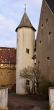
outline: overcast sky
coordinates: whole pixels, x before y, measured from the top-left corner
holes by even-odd
[[[41,8],[42,0],[0,0],[0,47],[16,47],[16,34],[15,30],[17,26],[18,26],[20,22],[24,12],[25,5],[26,3],[26,11],[29,18],[31,22],[36,29],[37,30],[38,29],[38,25],[39,21],[40,13]]]

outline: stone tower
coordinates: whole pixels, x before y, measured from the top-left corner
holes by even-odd
[[[26,67],[28,66],[32,66],[33,65],[32,61],[33,63],[32,59],[34,51],[35,41],[35,29],[32,25],[26,13],[26,10],[23,15],[22,19],[19,25],[16,29],[17,35],[17,50],[16,65],[16,93],[19,94],[26,94],[25,91],[25,79],[23,79],[20,75],[20,71]]]

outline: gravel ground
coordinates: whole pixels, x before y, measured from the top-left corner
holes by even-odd
[[[48,110],[48,100],[35,100],[30,97],[26,96],[21,96],[14,94],[9,94],[8,106],[9,110]]]

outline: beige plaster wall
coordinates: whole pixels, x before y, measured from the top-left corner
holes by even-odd
[[[20,71],[24,68],[30,66],[34,65],[33,64],[33,60],[32,59],[34,51],[35,41],[35,34],[33,30],[31,29],[33,28],[29,28],[25,27],[26,28],[22,27],[24,28],[19,28],[17,32],[17,56],[16,61],[17,59],[16,72],[16,93],[21,94],[25,94],[25,86],[24,88],[25,84],[25,80],[20,77]],[[26,52],[26,48],[30,49],[29,50],[29,54],[27,53]]]

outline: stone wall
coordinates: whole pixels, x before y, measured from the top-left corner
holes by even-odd
[[[15,84],[16,82],[16,68],[14,64],[0,64],[0,86],[8,86],[9,88]]]
[[[41,11],[39,24],[37,38],[36,48],[36,52],[37,64],[39,63],[39,65],[40,71],[43,77],[51,81],[54,81],[54,16],[51,10],[45,0],[43,0],[42,7]]]

